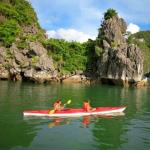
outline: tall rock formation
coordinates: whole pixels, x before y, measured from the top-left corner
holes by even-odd
[[[97,66],[97,71],[98,75],[102,82],[105,82],[115,84],[124,84],[122,85],[135,83],[142,80],[143,74],[143,57],[141,51],[136,45],[132,44],[129,45],[126,40],[124,35],[125,35],[127,27],[125,21],[121,18],[119,18],[115,10],[110,10],[115,12],[113,15],[112,15],[107,12],[111,11],[109,10],[105,13],[105,17],[106,15],[110,15],[109,17],[105,18],[99,30],[99,34],[96,43],[95,51],[96,51],[98,57]]]

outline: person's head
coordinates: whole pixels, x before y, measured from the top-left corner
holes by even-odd
[[[90,101],[88,100],[83,101],[86,103],[90,103]]]
[[[61,100],[59,99],[55,102],[61,104]]]

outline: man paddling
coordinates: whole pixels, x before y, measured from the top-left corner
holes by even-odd
[[[87,100],[85,100],[83,104],[83,109],[87,112],[95,111],[96,109],[97,108],[93,108],[90,106],[90,102]]]

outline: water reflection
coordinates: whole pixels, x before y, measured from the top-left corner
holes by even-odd
[[[128,149],[145,150],[149,150],[150,144],[150,88],[142,88],[140,89],[109,86],[91,85],[93,86],[78,85],[43,85],[28,83],[16,83],[4,81],[0,81],[0,134],[1,132],[0,141],[0,149],[5,150],[39,150],[60,149],[64,150],[69,149],[76,150],[76,149],[80,150],[87,149],[85,150],[114,149],[114,150],[119,149],[124,150]],[[126,105],[125,116],[90,116],[73,119],[60,118],[54,119],[47,118],[41,119],[42,118],[36,119],[35,118],[27,119],[23,118],[22,112],[27,109],[48,109],[59,96],[65,102],[70,98],[72,102],[69,107],[77,108],[81,107],[84,99],[90,99],[92,107],[107,106],[115,106]]]
[[[120,93],[121,93],[121,97],[125,98],[122,101],[122,103],[126,104],[129,108],[129,109],[132,108],[132,110],[135,110],[135,112],[140,111],[142,111],[145,106],[147,102],[147,97],[149,90],[149,88],[145,87],[139,89],[137,88],[122,88],[122,89]]]
[[[88,127],[91,123],[95,122],[99,119],[111,119],[115,117],[120,117],[125,115],[125,113],[123,112],[118,112],[120,113],[116,113],[101,115],[91,115],[87,116],[75,117],[68,117],[70,118],[66,117],[68,118],[63,117],[65,118],[60,117],[62,118],[56,117],[48,117],[32,116],[24,116],[24,120],[28,122],[33,122],[37,121],[38,125],[39,124],[41,119],[44,120],[49,120],[48,127],[49,128],[57,127],[57,126],[70,124],[72,121],[76,120],[80,120],[82,125],[84,126],[82,127]]]
[[[0,149],[5,150],[9,150],[17,145],[20,145],[24,147],[28,147],[33,140],[36,135],[38,130],[32,126],[27,124],[26,122],[18,122],[16,125],[16,121],[13,119],[6,120],[8,121],[6,122],[2,121],[3,118],[1,118],[0,125],[0,134],[1,132],[0,141]]]

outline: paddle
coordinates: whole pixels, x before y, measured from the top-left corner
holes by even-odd
[[[72,103],[71,102],[71,100],[68,100],[64,105],[64,107],[68,104]],[[56,111],[53,109],[49,111],[49,114],[52,114]]]
[[[72,103],[71,102],[71,100],[68,100],[64,105],[64,107],[68,104]]]

